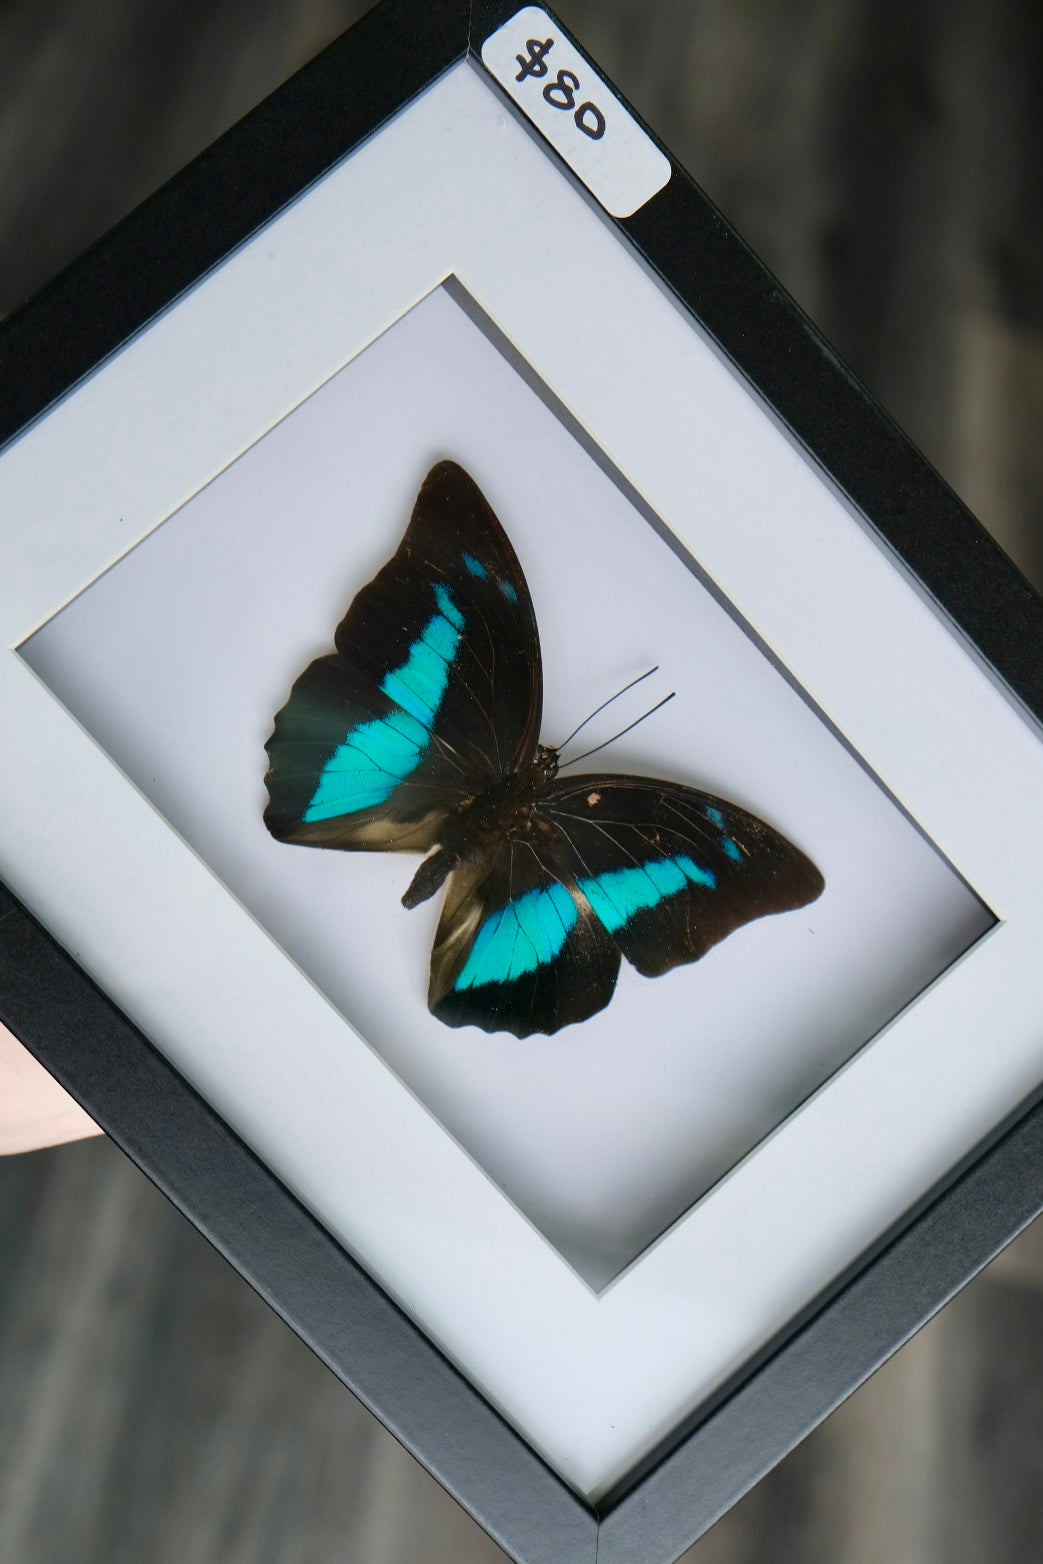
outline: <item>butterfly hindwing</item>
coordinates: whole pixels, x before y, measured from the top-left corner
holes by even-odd
[[[765,822],[729,802],[689,788],[650,779],[608,774],[553,780],[538,799],[533,828],[506,834],[491,858],[460,866],[451,875],[432,954],[429,1007],[443,1022],[516,1034],[549,1033],[597,1013],[612,997],[622,954],[642,975],[653,977],[695,960],[744,923],[814,901],[824,885],[820,873],[799,850]]]
[[[682,786],[644,778],[605,774],[554,780],[539,799],[539,816],[554,825],[567,843],[558,863],[559,872],[572,876],[602,926],[629,962],[646,977],[658,976],[679,965],[695,961],[731,932],[756,918],[797,908],[815,900],[823,888],[823,877],[807,857],[770,825],[728,801]]]
[[[459,866],[450,876],[431,958],[429,1009],[449,1026],[475,1025],[489,1032],[508,1031],[519,1037],[557,1031],[560,1027],[585,1019],[608,1004],[614,990],[620,959],[619,951],[574,884],[556,874],[552,854],[540,855],[529,842],[505,839],[492,859]]]
[[[419,493],[408,528],[397,553],[355,598],[335,634],[335,652],[312,663],[296,682],[269,741],[267,826],[280,840],[337,848],[424,851],[438,841],[443,825],[461,806],[531,758],[537,743],[543,699],[538,631],[528,589],[511,543],[473,480],[452,461],[432,467]]]

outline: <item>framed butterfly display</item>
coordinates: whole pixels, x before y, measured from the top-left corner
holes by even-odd
[[[409,909],[446,889],[432,955],[428,1007],[443,1022],[529,1036],[585,1020],[610,1002],[622,958],[648,978],[697,960],[721,939],[755,918],[799,908],[818,897],[825,882],[808,858],[765,822],[721,798],[657,779],[598,772],[564,777],[559,749],[541,744],[542,672],[539,633],[525,576],[503,528],[475,483],[459,464],[445,460],[433,467],[419,492],[405,539],[376,579],[360,591],[337,630],[335,652],[312,663],[298,679],[269,740],[267,828],[284,843],[352,851],[434,852],[418,868],[401,901]]]
[[[391,0],[0,332],[11,440],[0,452],[0,705],[8,738],[0,781],[0,1019],[20,1035],[517,1560],[541,1564],[667,1564],[1033,1213],[1039,1055],[1041,606],[555,20],[540,7]]]

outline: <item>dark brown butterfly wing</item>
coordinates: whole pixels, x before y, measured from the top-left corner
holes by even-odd
[[[475,1025],[489,1032],[508,1031],[519,1037],[552,1032],[603,1009],[613,994],[620,961],[619,951],[568,874],[558,869],[559,844],[550,839],[548,846],[537,850],[530,842],[506,839],[490,859],[460,866],[450,875],[431,959],[429,1007],[438,1018],[450,1026]]]
[[[519,839],[506,836],[490,859],[457,869],[451,876],[432,955],[429,1004],[434,1014],[451,1026],[470,1024],[523,1037],[535,1032],[550,1033],[595,1014],[612,998],[621,954],[642,974],[651,978],[697,959],[733,931],[754,919],[802,906],[818,897],[825,882],[811,861],[775,829],[736,805],[700,791],[651,779],[601,774],[552,781],[539,800],[533,830]]]
[[[777,830],[732,802],[689,788],[646,778],[601,774],[554,780],[540,799],[539,812],[569,845],[561,854],[560,869],[576,877],[578,888],[626,959],[643,975],[656,976],[700,958],[714,945],[749,921],[803,906],[819,897],[825,882],[815,865]]]
[[[406,534],[393,558],[355,598],[335,634],[335,652],[312,663],[297,680],[269,738],[267,826],[279,840],[332,848],[424,851],[438,841],[446,821],[464,804],[531,759],[538,740],[542,703],[540,644],[530,595],[513,547],[475,482],[457,464],[444,460],[431,469],[419,493]]]

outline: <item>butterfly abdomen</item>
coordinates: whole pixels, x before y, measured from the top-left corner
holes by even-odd
[[[404,907],[410,909],[422,904],[437,893],[459,861],[459,855],[450,848],[442,847],[422,862],[401,900]]]

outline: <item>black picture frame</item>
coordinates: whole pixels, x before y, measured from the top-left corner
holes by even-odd
[[[1043,1209],[1043,1107],[1033,1097],[866,1254],[596,1507],[583,1503],[408,1319],[6,889],[0,888],[0,1017],[113,1138],[401,1441],[519,1564],[669,1564]],[[481,42],[518,8],[495,0],[431,0],[422,7],[386,0],[128,218],[0,329],[0,443],[13,438],[259,228],[451,66],[470,56],[479,66]],[[1043,722],[1043,604],[950,490],[859,385],[691,180],[676,167],[668,184],[630,218],[604,218],[657,274],[1031,715]]]

